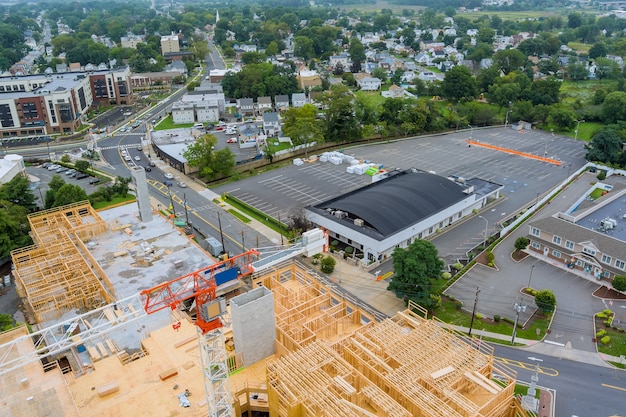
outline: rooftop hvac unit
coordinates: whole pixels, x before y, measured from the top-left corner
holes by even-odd
[[[359,227],[363,227],[364,225],[364,221],[361,219],[354,219],[354,225]]]
[[[334,213],[333,212],[334,216],[340,219],[344,219],[342,218],[346,217],[346,213],[342,211],[338,210],[337,209]]]
[[[611,230],[616,227],[617,223],[615,219],[609,218],[604,218],[600,223],[600,227],[605,230]]]

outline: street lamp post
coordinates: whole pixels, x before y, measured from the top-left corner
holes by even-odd
[[[511,345],[514,345],[514,343],[516,335],[516,331],[520,312],[525,312],[527,306],[515,302],[514,307],[514,312],[516,313],[516,317],[513,330],[511,342]]]
[[[579,131],[579,127],[581,122],[583,123],[585,122],[584,118],[583,120],[575,120],[577,124],[577,126],[575,132],[575,140],[577,140],[577,138]]]
[[[544,151],[544,157],[546,157],[548,152],[547,150],[548,138],[544,138],[545,142]]]
[[[533,271],[536,265],[532,265],[530,271],[529,278],[528,282],[527,289],[530,289],[531,282]]]
[[[505,115],[505,128],[507,127],[509,118],[508,119],[509,115],[509,114],[512,110],[513,109],[509,109],[509,111],[508,109]]]
[[[484,234],[483,248],[486,249],[487,240],[488,230],[488,220],[482,216],[477,216],[482,219],[483,219],[486,223]]]
[[[469,126],[471,130],[470,132],[470,136],[469,138],[471,142],[473,135],[473,126],[468,124],[468,126]]]

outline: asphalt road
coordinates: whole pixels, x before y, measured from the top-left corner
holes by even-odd
[[[597,366],[544,355],[538,355],[519,348],[511,348],[495,344],[495,357],[506,358],[505,364],[518,372],[518,380],[530,383],[535,367],[535,361],[528,359],[532,357],[541,359],[538,385],[556,390],[556,412],[555,417],[598,417],[621,416],[626,415],[626,403],[625,399],[626,385],[626,371]],[[520,361],[516,363],[510,361]]]

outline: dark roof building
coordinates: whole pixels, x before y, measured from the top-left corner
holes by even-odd
[[[343,195],[306,208],[308,218],[314,223],[330,231],[330,237],[334,240],[339,240],[363,252],[366,260],[380,260],[391,253],[396,246],[405,247],[415,239],[422,239],[459,220],[485,205],[489,199],[497,198],[503,186],[475,178],[467,181],[457,177],[446,178],[434,174],[416,170],[389,172],[386,177],[370,185]]]

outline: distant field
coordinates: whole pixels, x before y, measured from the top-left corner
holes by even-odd
[[[568,42],[568,47],[579,53],[582,52],[587,54],[592,45],[579,42]]]
[[[420,10],[427,8],[422,6],[408,5],[404,5],[392,4],[385,2],[378,2],[375,4],[361,4],[363,3],[337,5],[338,9],[350,11],[355,9],[364,12],[378,12],[383,9],[388,9],[392,10],[395,15],[400,15],[403,10],[414,10],[416,13]]]
[[[575,82],[569,81],[564,81],[561,86],[560,91],[562,98],[562,102],[566,104],[572,105],[579,101],[582,106],[585,107],[593,105],[592,102],[595,92],[600,89],[606,89],[616,82],[609,80],[602,81],[594,80],[588,80],[586,81],[579,81]]]
[[[475,19],[485,15],[491,16],[496,15],[503,20],[521,20],[530,18],[535,19],[542,17],[547,17],[566,16],[567,14],[562,12],[554,11],[481,11],[477,12],[473,12],[459,13],[458,15],[467,17],[471,19]]]

